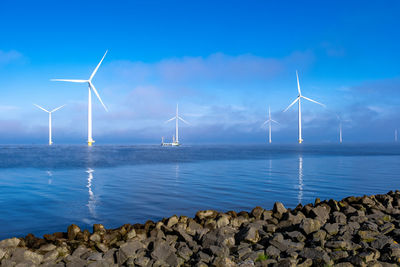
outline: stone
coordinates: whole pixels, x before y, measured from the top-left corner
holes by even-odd
[[[40,252],[44,252],[43,253],[51,251],[56,249],[57,248],[54,244],[48,243],[49,244],[42,245],[39,249],[38,251]]]
[[[118,264],[120,265],[124,264],[127,260],[128,258],[135,257],[136,252],[140,249],[145,247],[144,244],[137,240],[133,241],[130,241],[122,245],[119,249],[119,250],[117,254]]]
[[[73,224],[71,224],[68,228],[67,233],[68,231],[68,239],[70,240],[74,240],[78,233],[82,231],[81,230],[77,225]]]
[[[270,245],[266,250],[266,255],[267,255],[274,258],[279,258],[281,251],[277,248],[272,245]]]
[[[135,229],[131,229],[126,235],[126,240],[129,240],[135,237],[136,237],[136,233]]]
[[[17,238],[12,238],[8,239],[5,239],[1,241],[0,242],[0,248],[14,248],[18,246],[20,244],[21,240]]]
[[[218,218],[217,216],[216,224],[217,228],[219,228],[229,225],[230,221],[229,220],[230,217],[229,216],[225,214],[221,214]]]
[[[198,211],[195,216],[196,216],[197,219],[202,220],[206,219],[207,218],[214,218],[216,217],[218,213],[216,211],[212,210],[206,210],[204,211]]]
[[[43,260],[43,256],[41,255],[26,249],[18,247],[19,248],[16,248],[12,255],[11,260],[17,263],[29,261],[37,265],[41,263]]]
[[[167,227],[171,227],[178,223],[179,222],[179,218],[175,215],[171,217],[170,217],[167,222]]]
[[[276,216],[279,220],[286,211],[287,213],[287,210],[281,202],[276,202],[274,203],[273,212],[274,216]]]
[[[108,247],[108,246],[103,243],[96,243],[95,245],[97,249],[103,252],[103,253],[107,252],[109,248]]]
[[[59,252],[55,249],[51,251],[48,251],[45,255],[44,253],[43,260],[45,262],[52,262],[56,261],[57,257],[58,259]]]
[[[304,218],[300,224],[299,228],[304,231],[305,234],[308,235],[319,230],[321,227],[321,221],[309,218]]]
[[[97,243],[97,242],[101,242],[101,237],[97,232],[93,234],[92,234],[89,239],[94,242]]]
[[[335,223],[331,224],[332,223],[326,223],[323,228],[324,228],[326,232],[330,235],[336,235],[339,231],[339,223]]]
[[[258,206],[256,207],[252,210],[250,214],[251,214],[251,216],[258,220],[261,219],[262,214],[263,216],[264,209]]]
[[[303,234],[298,231],[294,231],[292,232],[288,232],[286,233],[293,241],[302,242],[306,240],[306,238]]]
[[[106,231],[105,227],[101,224],[93,224],[93,233],[97,233],[98,232],[102,233],[106,232]]]
[[[246,241],[252,243],[256,243],[259,241],[260,237],[258,231],[255,227],[247,227],[249,226],[242,228],[236,236],[236,241],[237,239],[238,243],[242,241]]]
[[[329,217],[330,209],[329,209],[325,206],[319,205],[321,206],[314,207],[316,208],[311,209],[310,213],[311,217],[321,221],[322,223],[326,222]]]
[[[323,263],[328,264],[332,261],[331,260],[327,253],[321,249],[315,248],[309,248],[307,247],[303,249],[299,254],[301,257],[311,259],[314,261],[312,262],[319,262]]]

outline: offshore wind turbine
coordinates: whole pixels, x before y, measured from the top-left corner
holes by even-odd
[[[91,92],[93,91],[106,111],[108,111],[102,100],[99,95],[95,87],[92,82],[92,80],[97,71],[105,57],[108,51],[109,50],[107,50],[102,58],[91,75],[88,80],[67,79],[51,79],[51,81],[62,81],[66,82],[83,83],[87,83],[88,85],[88,141],[87,139],[88,146],[93,146],[91,145],[95,142],[92,137],[92,107]]]
[[[394,138],[395,142],[399,141],[398,140],[398,131],[399,130],[395,129]]]
[[[179,137],[178,132],[179,134],[178,125],[178,121],[180,120],[185,123],[189,125],[190,125],[189,123],[179,116],[178,108],[178,104],[177,103],[176,110],[176,115],[170,119],[165,122],[166,123],[171,122],[169,121],[175,120],[175,138],[172,144],[173,145],[179,145]]]
[[[35,106],[44,111],[48,113],[49,115],[49,146],[51,146],[53,144],[52,139],[52,113],[60,109],[66,105],[63,105],[54,109],[50,111],[47,110],[40,106],[36,104],[34,104]]]
[[[309,101],[320,105],[324,107],[325,107],[325,105],[309,98],[302,95],[301,92],[299,81],[298,73],[296,69],[297,82],[298,90],[298,95],[296,99],[282,112],[285,112],[292,106],[297,102],[298,102],[298,142],[301,143],[303,142],[302,135],[302,123],[301,104],[301,100],[302,98]]]
[[[273,142],[272,141],[271,130],[271,124],[272,122],[277,123],[279,123],[271,118],[270,106],[268,109],[268,118],[263,124],[263,126],[267,124],[268,122],[269,130],[269,136],[268,134],[269,139],[269,143]]]

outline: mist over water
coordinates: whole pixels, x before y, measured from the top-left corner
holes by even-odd
[[[90,148],[85,146],[3,146],[0,150],[0,226],[0,238],[25,235],[31,233],[39,235],[65,230],[72,223],[91,230],[92,223],[102,223],[108,228],[128,223],[142,223],[149,219],[157,220],[174,214],[192,216],[200,209],[215,209],[221,211],[236,210],[250,210],[257,205],[270,209],[275,201],[283,202],[286,207],[294,207],[299,203],[313,202],[316,197],[323,199],[333,198],[338,199],[351,195],[377,194],[400,188],[400,146],[393,144],[374,145],[296,145],[190,146],[174,147],[146,146],[95,146]]]

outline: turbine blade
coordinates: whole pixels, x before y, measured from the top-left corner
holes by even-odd
[[[298,87],[298,91],[299,95],[301,95],[301,91],[299,83],[298,71],[296,69],[297,83]]]
[[[324,107],[325,107],[327,106],[323,104],[309,98],[302,96],[301,97],[307,100],[315,103],[320,105]]]
[[[270,120],[275,123],[280,124],[280,123],[274,120]]]
[[[84,83],[88,82],[87,80],[83,80],[71,79],[51,79],[51,81],[60,81],[71,82],[80,83]]]
[[[297,97],[283,112],[285,112],[299,100],[299,97]]]
[[[35,106],[44,111],[49,113],[49,111],[40,106],[36,104],[34,104]]]
[[[52,110],[51,112],[54,112],[64,107],[66,105],[63,105],[59,107]]]
[[[164,122],[167,123],[177,118],[176,117],[175,115],[174,117]]]
[[[270,120],[266,120],[262,125],[263,126],[267,124]]]
[[[96,73],[101,64],[105,57],[108,51],[109,50],[107,50],[99,63],[96,67],[95,69],[91,75],[89,79],[90,82]]]
[[[104,104],[97,91],[93,84],[89,81],[89,85],[90,87],[94,92],[104,108],[108,113],[108,110],[106,106]]]
[[[192,125],[180,117],[178,115],[178,119],[179,119],[188,125]]]

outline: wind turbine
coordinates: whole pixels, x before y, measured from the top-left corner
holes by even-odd
[[[109,50],[107,50],[99,63],[91,75],[88,80],[67,79],[51,79],[51,81],[62,81],[66,82],[83,83],[87,83],[88,85],[88,141],[87,139],[88,146],[93,146],[91,145],[95,142],[92,137],[92,106],[91,93],[92,89],[93,91],[106,111],[108,111],[102,100],[99,95],[95,87],[92,82],[92,80],[97,71],[105,57],[108,51]]]
[[[177,103],[176,110],[176,115],[172,118],[166,121],[165,123],[167,123],[173,120],[175,120],[176,127],[176,131],[174,143],[178,145],[179,145],[179,141],[178,128],[178,121],[180,120],[185,123],[189,125],[190,125],[190,124],[179,116],[178,111],[178,105]]]
[[[268,122],[269,130],[269,143],[273,142],[272,141],[271,130],[271,122],[277,123],[279,123],[271,118],[270,106],[268,109],[268,118],[263,124],[263,126],[267,124]]]
[[[301,143],[302,143],[303,139],[302,138],[302,127],[301,108],[301,100],[302,98],[309,101],[320,105],[324,107],[325,107],[325,105],[318,102],[302,95],[301,92],[299,83],[299,79],[297,69],[296,71],[297,81],[298,91],[298,95],[296,99],[282,112],[285,112],[292,106],[297,102],[298,102],[298,142]]]
[[[49,111],[40,106],[36,104],[34,104],[35,106],[44,111],[48,113],[49,115],[49,145],[51,146],[53,144],[52,139],[52,113],[60,109],[66,105],[63,105],[54,109],[50,111]]]
[[[394,138],[396,143],[398,140],[398,131],[399,130],[395,129]]]

